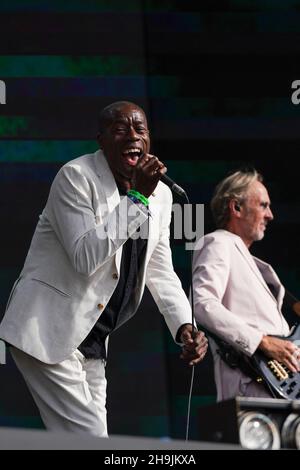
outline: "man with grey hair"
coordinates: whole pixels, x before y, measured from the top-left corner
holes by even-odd
[[[274,359],[285,365],[293,372],[300,372],[299,362],[295,358],[296,347],[292,342],[269,335],[288,336],[289,327],[281,312],[281,308],[284,295],[284,288],[271,266],[252,255],[249,250],[253,242],[261,240],[264,236],[267,225],[273,218],[268,192],[263,183],[263,178],[255,169],[251,171],[237,171],[220,182],[216,189],[211,202],[211,207],[217,230],[200,239],[194,252],[193,263],[194,303],[196,320],[217,338],[224,341],[238,351],[250,356],[259,348],[265,355]],[[211,338],[210,344],[214,360],[214,370],[218,401],[240,396],[269,397],[270,391],[239,369],[230,367],[220,356],[216,342]]]

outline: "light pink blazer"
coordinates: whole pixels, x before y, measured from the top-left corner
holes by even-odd
[[[272,267],[266,263],[252,256],[240,237],[226,230],[217,230],[200,239],[194,252],[193,263],[194,297],[196,321],[250,357],[257,348],[263,335],[270,334],[285,336],[289,335],[289,327],[281,312],[281,308],[284,295],[284,289],[278,277]],[[218,400],[224,400],[238,395],[257,396],[265,396],[264,389],[236,369],[232,369],[225,364],[217,353],[215,344],[211,339],[210,344],[214,359],[214,369]],[[267,284],[273,284],[276,294],[276,299],[273,295]]]

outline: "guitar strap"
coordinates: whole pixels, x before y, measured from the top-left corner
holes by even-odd
[[[217,350],[216,351],[224,362],[231,368],[234,369],[238,368],[246,375],[255,380],[257,379],[257,375],[251,365],[247,363],[244,359],[242,354],[226,342],[210,332],[206,333],[213,339],[217,346]]]
[[[223,340],[218,337],[212,333],[206,330],[206,334],[213,339],[217,346],[216,351],[224,362],[232,369],[238,369],[253,380],[253,381],[261,383],[273,397],[277,397],[277,396],[264,378],[256,369],[251,363],[248,357],[238,351],[233,347]]]
[[[232,346],[205,328],[201,326],[201,328],[205,333],[205,334],[213,339],[217,346],[216,351],[224,362],[232,369],[238,369],[253,380],[263,385],[270,395],[276,398],[281,397],[275,393],[275,392],[267,381],[251,362],[250,358],[237,350]],[[285,296],[284,301],[286,302],[287,306],[291,308],[293,312],[300,316],[300,301],[295,296],[285,289]]]

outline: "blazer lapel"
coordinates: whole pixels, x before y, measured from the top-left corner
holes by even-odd
[[[149,210],[151,215],[149,217],[149,228],[147,248],[145,260],[145,266],[146,266],[152,253],[153,247],[157,242],[159,238],[159,206],[155,196],[151,195],[149,198]]]
[[[244,244],[242,240],[238,239],[234,241],[236,246],[247,262],[249,266],[259,281],[263,286],[276,303],[277,303],[277,299],[274,297],[265,280],[256,263],[254,258]]]
[[[272,266],[256,257],[253,257],[254,260],[258,268],[261,273],[263,278],[266,282],[267,283],[273,284],[275,288],[277,288],[278,291],[276,300],[281,309],[283,301],[285,290]]]
[[[120,201],[120,197],[118,189],[113,175],[110,169],[106,159],[102,151],[100,150],[95,153],[95,165],[97,174],[101,181],[101,186],[100,188],[104,197],[109,212],[113,211],[113,210],[117,205]]]
[[[100,189],[102,197],[101,202],[102,217],[105,218],[107,214],[113,211],[116,206],[120,203],[120,195],[113,175],[110,169],[107,161],[102,151],[98,150],[95,154],[95,164],[96,172],[99,178],[100,182]],[[120,267],[122,251],[122,246],[121,249],[117,250],[115,257],[116,268],[118,272]]]

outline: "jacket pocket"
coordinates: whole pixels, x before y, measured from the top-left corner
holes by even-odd
[[[57,293],[61,294],[63,296],[67,297],[71,297],[71,294],[65,292],[50,284],[42,280],[35,278],[31,278],[31,280],[39,283],[40,284],[41,284]]]

